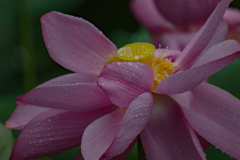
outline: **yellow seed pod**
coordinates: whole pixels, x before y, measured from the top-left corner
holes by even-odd
[[[130,61],[133,62],[141,62],[149,65],[150,66],[151,66],[152,60],[152,55],[153,55],[155,50],[155,46],[149,43],[131,43],[133,44],[129,44],[121,48],[117,51],[117,56],[121,61],[126,62]]]

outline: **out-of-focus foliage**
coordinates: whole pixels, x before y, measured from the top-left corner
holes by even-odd
[[[54,10],[68,14],[84,18],[92,23],[98,28],[118,46],[116,47],[121,47],[129,43],[135,42],[148,41],[151,37],[147,31],[136,22],[129,9],[129,0],[60,0],[56,1],[46,0],[1,0],[0,3],[0,83],[0,116],[3,123],[7,120],[16,106],[14,99],[19,96],[25,93],[23,83],[23,68],[21,51],[23,48],[20,41],[20,27],[26,27],[26,22],[19,19],[19,13],[23,7],[27,9],[29,14],[32,30],[31,34],[32,40],[34,59],[25,59],[25,61],[34,61],[35,67],[36,85],[55,77],[70,72],[60,66],[51,59],[47,52],[42,38],[41,31],[40,17],[46,13]],[[238,59],[224,69],[210,78],[209,82],[226,90],[239,98],[240,98],[240,76],[239,72],[240,68],[240,59]],[[0,160],[4,159],[1,154],[3,153],[9,156],[11,149],[13,140],[11,131],[4,128],[4,132],[0,132],[0,141],[4,139],[4,143],[0,143]],[[51,158],[42,158],[38,160],[59,160],[74,159],[80,147],[55,155],[49,157]],[[205,151],[209,160],[229,160],[231,159],[212,146]],[[137,147],[135,146],[128,158],[130,160],[137,159]],[[235,0],[230,6],[240,8],[240,0]],[[17,138],[19,131],[15,130],[12,130],[14,138]],[[2,151],[1,145],[4,145],[6,150]],[[0,131],[4,125],[0,124]],[[28,3],[27,7],[22,5]]]
[[[236,96],[240,95],[240,76],[239,72],[240,66],[240,60],[239,58],[235,60],[231,63],[231,64],[219,72],[212,76],[211,77],[209,81],[211,83],[225,90],[226,90]]]
[[[217,149],[213,146],[211,146],[205,150],[205,152],[207,156],[207,160],[235,160],[235,159],[230,157],[226,154],[222,153],[221,150]]]
[[[9,160],[13,146],[14,142],[14,139],[12,135],[11,130],[7,129],[4,124],[0,123],[0,159],[3,160]]]

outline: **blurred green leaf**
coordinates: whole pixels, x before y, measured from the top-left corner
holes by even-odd
[[[137,160],[138,158],[138,153],[137,144],[136,142],[133,148],[128,156],[126,160]]]
[[[7,129],[1,122],[0,125],[0,159],[3,160],[9,160],[12,150],[14,142],[14,139],[12,135],[11,130]]]
[[[240,99],[240,95],[235,96],[239,99]]]
[[[203,151],[207,154],[207,160],[235,160],[235,159],[228,156],[228,155],[224,153],[223,154],[221,150],[217,149],[212,145],[213,146],[211,146]]]
[[[126,30],[121,29],[115,30],[110,33],[109,38],[113,41],[115,45],[119,48],[125,45],[130,43],[141,42],[148,42],[150,39],[150,34],[142,27],[141,26],[138,30],[132,33]]]
[[[31,9],[34,16],[38,18],[40,16],[48,12],[53,11],[67,12],[71,12],[80,8],[80,6],[87,0],[60,0],[56,1],[42,0],[30,0]]]
[[[5,122],[10,116],[12,112],[13,112],[17,105],[16,106],[15,100],[17,97],[21,95],[21,93],[11,93],[13,94],[1,96],[0,99],[0,116],[1,122],[5,123]]]
[[[240,95],[240,76],[239,72],[240,66],[240,60],[238,57],[237,59],[232,62],[232,63],[222,70],[210,77],[209,83],[210,83],[219,87],[227,91],[236,96],[239,95]]]

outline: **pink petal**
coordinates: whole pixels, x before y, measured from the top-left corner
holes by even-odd
[[[25,126],[27,124],[34,118],[38,115],[46,111],[50,111],[54,109],[45,108],[31,105],[18,105],[17,107],[12,114],[8,120],[7,120],[5,124],[7,128],[14,129],[23,129]]]
[[[162,56],[166,59],[171,59],[171,63],[172,62],[174,63],[177,58],[181,53],[181,52],[177,50],[167,49],[156,49],[154,53],[155,57],[157,57],[161,55],[162,54],[164,55]]]
[[[88,126],[84,132],[81,149],[82,149],[82,153],[85,160],[97,160],[101,157],[107,159],[112,158],[124,152],[145,126],[151,115],[153,105],[153,101],[151,93],[143,93],[133,101],[127,109],[119,109],[105,116],[98,119]]]
[[[113,156],[113,155],[117,155],[123,152],[136,137],[143,129],[147,123],[152,114],[153,104],[153,98],[151,93],[143,93],[132,102],[129,107],[119,127],[119,129],[111,145],[104,155],[103,157],[105,158],[109,158]]]
[[[164,57],[169,56],[174,56],[178,57],[181,53],[180,51],[171,49],[167,49],[163,48],[162,49],[158,48],[160,49],[155,49],[154,56],[157,57],[163,54]]]
[[[71,110],[80,111],[84,112],[91,111],[106,107],[112,104],[106,94],[102,93],[104,92],[95,84],[93,83],[76,83],[74,84],[50,86],[48,86],[38,87],[30,91],[22,96],[17,98],[16,101],[18,105],[32,105],[50,108],[58,109]]]
[[[187,119],[191,126],[203,137],[218,148],[224,152],[237,159],[240,159],[240,119],[237,117],[240,117],[240,100],[236,98],[227,92],[219,88],[212,85],[205,83],[203,83],[197,87],[193,91],[193,96],[189,96],[189,94],[173,95],[175,100],[180,104]],[[189,99],[195,103],[188,103]]]
[[[185,33],[172,33],[164,35],[167,37],[165,37],[166,42],[165,43],[168,48],[171,49],[182,51],[185,47],[191,40],[194,36],[194,34],[190,33],[189,34]]]
[[[186,68],[190,68],[186,65],[191,65],[191,62],[194,61],[197,56],[201,54],[201,53],[209,43],[215,34],[221,35],[220,33],[216,32],[217,28],[218,28],[221,21],[223,15],[228,6],[232,0],[221,0],[216,8],[202,28],[199,30],[197,34],[188,44],[183,51],[183,52],[178,58],[176,62],[179,65],[174,69],[177,70],[177,71],[184,67]]]
[[[225,13],[223,17],[224,20],[227,21],[227,22],[229,26],[230,30],[233,29],[238,28],[236,27],[240,27],[240,10],[236,8],[228,8]]]
[[[36,87],[42,87],[53,86],[66,85],[70,85],[80,83],[95,83],[97,79],[97,76],[87,75],[75,73],[71,73],[67,74],[57,77],[45,82],[38,86]]]
[[[234,39],[238,41],[239,43],[240,41],[240,25],[238,29],[239,30],[232,30],[228,32],[227,39]]]
[[[203,54],[212,47],[218,44],[219,43],[223,42],[225,39],[226,41],[226,39],[228,32],[228,27],[226,22],[225,21],[221,21],[221,22],[215,32],[215,33],[211,39],[208,44],[201,53],[198,57],[201,57],[202,55]]]
[[[128,107],[133,100],[140,95],[145,92],[151,92],[153,85],[153,81],[154,75],[152,69],[148,66],[142,63],[134,62],[113,62],[115,63],[108,64],[104,67],[99,77],[97,82],[98,84],[104,91],[109,97],[112,102],[116,105],[120,107]]]
[[[161,13],[163,14],[163,16],[167,18],[167,19],[178,27],[185,29],[186,28],[193,25],[198,24],[204,23],[206,19],[207,19],[218,3],[218,0],[204,0],[198,1],[180,0],[182,1],[176,0],[155,0],[156,5]]]
[[[173,94],[182,93],[187,91],[190,90],[198,85],[206,79],[215,73],[219,71],[225,67],[229,64],[240,54],[239,45],[235,41],[231,40],[227,41],[225,41],[213,47],[205,53],[203,54],[206,54],[195,63],[195,68],[192,68],[185,71],[180,71],[177,73],[173,74],[166,78],[161,81],[155,91],[156,93],[163,94]],[[229,44],[231,46],[226,46]]]
[[[159,35],[153,38],[150,42],[153,44],[157,47],[160,45],[161,45],[161,48],[168,48],[174,50],[182,51],[184,48],[191,40],[194,36],[196,34],[190,33],[177,33],[171,32],[173,33],[166,33],[162,35]]]
[[[41,17],[42,29],[44,41],[50,55],[55,61],[64,67],[70,70],[78,73],[91,74],[98,75],[103,67],[107,61],[107,57],[111,54],[117,51],[116,46],[100,32],[97,28],[87,21],[83,19],[67,15],[57,12],[50,12]]]
[[[132,142],[125,151],[111,159],[112,160],[126,160],[131,151],[135,144],[137,140],[137,138],[134,138],[136,139],[132,141]]]
[[[144,150],[145,150],[146,158],[152,160],[158,160],[162,159],[167,160],[173,159],[184,160],[191,160],[189,159],[199,160],[206,159],[205,155],[195,134],[192,128],[188,124],[185,119],[177,103],[169,97],[164,95],[154,94],[154,104],[153,115],[150,119],[147,125],[141,133],[140,135]]]
[[[23,130],[16,141],[11,157],[11,160],[18,160],[33,159],[43,157],[62,152],[63,151],[79,146],[81,142],[81,138],[84,130],[91,122],[100,117],[111,112],[117,108],[113,106],[111,107],[93,112],[84,113],[67,111],[53,110],[44,112],[36,117],[30,122],[28,124]]]
[[[203,149],[206,149],[212,145],[208,142],[208,141],[198,134],[196,132],[196,134]]]
[[[30,105],[20,103],[22,104],[19,104],[12,114],[10,118],[8,119],[6,123],[6,127],[14,129],[21,129],[30,121],[39,114],[43,112],[48,110],[50,111],[51,109],[38,106]],[[70,73],[50,80],[36,87],[39,88],[44,87],[66,85],[70,85],[78,83],[94,83],[96,80],[96,76],[83,75],[74,73]]]
[[[137,140],[137,137],[129,146],[124,152],[118,155],[113,158],[110,159],[112,160],[123,160],[127,159],[128,156],[135,144]],[[81,150],[80,150],[77,155],[76,154],[75,160],[84,160],[84,159],[82,155]]]
[[[156,33],[163,32],[168,30],[172,30],[175,28],[173,24],[172,24],[161,15],[156,7],[154,3],[154,0],[132,0],[130,3],[130,8],[133,14],[139,22],[145,26],[146,26],[146,28],[152,32]]]
[[[227,40],[220,43],[218,44],[208,50],[201,55],[193,65],[191,68],[195,68],[210,62],[220,59],[233,54],[238,53],[236,52],[240,53],[240,45],[237,41],[233,40]]]
[[[126,111],[126,109],[123,110],[119,109],[98,119],[89,125],[85,130],[82,139],[81,148],[82,154],[85,160],[99,160],[101,156],[105,153],[113,141],[115,136],[116,135],[118,130],[117,129],[119,126],[123,118]]]

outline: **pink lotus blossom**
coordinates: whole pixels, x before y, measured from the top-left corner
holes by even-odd
[[[196,31],[197,32],[211,14],[211,13],[218,4],[219,0],[195,0],[191,1],[187,0],[132,0],[130,4],[131,11],[138,21],[148,29],[154,36],[150,42],[157,46],[161,44],[162,48],[167,46],[171,49],[183,50],[186,45],[194,36]],[[238,9],[230,8],[226,10],[223,19],[228,23],[229,29],[228,38],[238,40],[240,43],[240,12]]]
[[[221,19],[231,0],[222,0],[203,27],[182,52],[171,50],[156,49],[155,53],[153,45],[145,43],[136,43],[128,45],[117,50],[114,44],[107,39],[102,33],[90,23],[82,19],[56,12],[50,12],[41,18],[43,37],[50,55],[57,63],[70,70],[76,72],[58,77],[42,84],[20,97],[16,99],[17,107],[6,123],[7,128],[23,129],[17,139],[10,160],[27,160],[51,155],[81,145],[81,151],[77,154],[76,159],[94,160],[105,159],[125,159],[132,148],[139,134],[148,160],[168,159],[206,159],[202,148],[196,135],[195,131],[204,138],[228,154],[236,158],[240,158],[239,123],[240,109],[240,101],[225,91],[207,83],[204,80],[228,65],[240,54],[240,44],[234,40],[228,40],[224,41],[226,34],[220,31],[227,30],[227,25]]]

